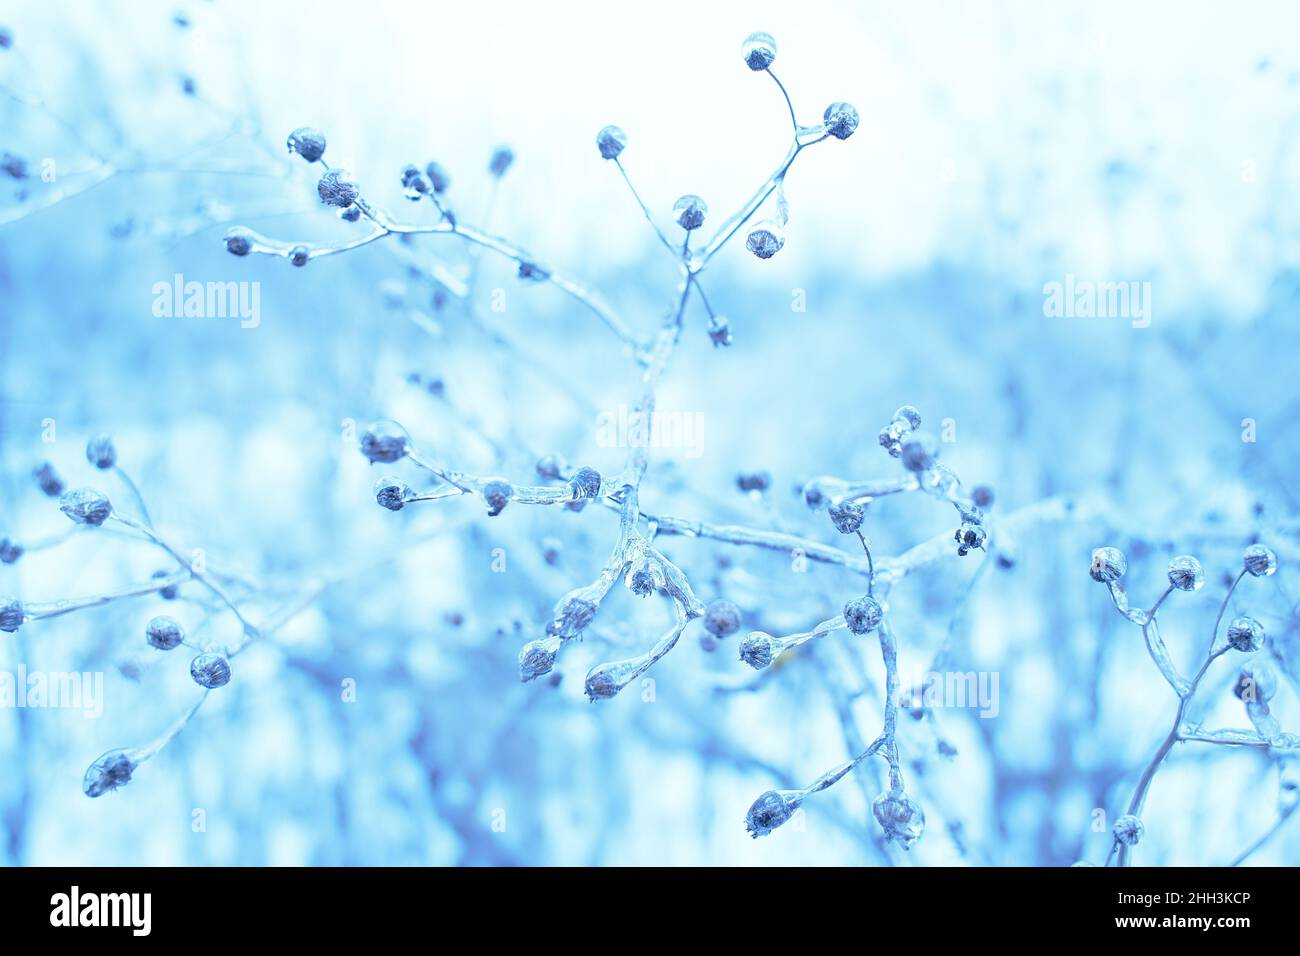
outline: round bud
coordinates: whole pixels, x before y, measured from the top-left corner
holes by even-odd
[[[1233,690],[1237,698],[1248,703],[1267,702],[1274,697],[1278,689],[1278,679],[1275,671],[1267,661],[1251,661],[1242,667]]]
[[[87,797],[95,798],[126,785],[137,766],[125,750],[113,750],[102,755],[88,768],[83,779],[83,791]]]
[[[15,633],[25,621],[25,613],[22,603],[16,598],[0,596],[0,630],[9,633]]]
[[[403,169],[401,175],[401,184],[408,199],[417,200],[432,191],[432,185],[417,166],[407,164]]]
[[[1112,830],[1115,840],[1126,846],[1137,846],[1144,834],[1144,826],[1142,822],[1135,814],[1124,814],[1117,819]]]
[[[298,245],[291,249],[289,255],[290,262],[296,267],[302,267],[306,265],[310,258],[310,251],[306,246]]]
[[[766,472],[755,472],[753,473],[744,473],[737,475],[736,482],[738,489],[744,492],[760,492],[768,490],[771,485],[771,475]]]
[[[1204,574],[1201,564],[1195,557],[1188,555],[1180,555],[1171,560],[1168,567],[1168,579],[1172,587],[1184,591],[1197,591],[1204,585]]]
[[[833,505],[828,510],[831,520],[837,530],[843,534],[852,534],[858,532],[863,522],[864,510],[862,506],[850,501],[846,501]]]
[[[846,140],[859,126],[859,116],[857,110],[850,104],[843,102],[836,102],[829,105],[824,112],[824,126],[828,134],[840,140]]]
[[[704,617],[704,626],[709,633],[719,638],[724,638],[736,632],[741,624],[741,613],[738,607],[732,601],[725,599],[717,599],[710,603],[706,609]]]
[[[170,616],[156,616],[149,621],[146,628],[146,639],[151,646],[161,650],[170,650],[180,645],[184,639],[184,632],[180,624]]]
[[[1278,563],[1276,554],[1272,550],[1261,544],[1255,544],[1248,547],[1245,551],[1243,559],[1244,569],[1254,577],[1270,576],[1276,571]]]
[[[978,508],[987,509],[993,505],[995,498],[995,493],[991,487],[984,485],[979,485],[972,490],[971,497],[972,501]]]
[[[865,595],[850,601],[844,606],[843,613],[847,627],[853,633],[857,635],[867,634],[879,625],[883,617],[883,611],[880,605],[873,597]]]
[[[515,154],[509,147],[499,146],[492,153],[489,163],[489,171],[493,176],[498,178],[502,177],[514,162]]]
[[[379,479],[374,486],[374,492],[377,503],[382,507],[395,512],[401,510],[413,493],[410,487],[396,477],[386,476]]]
[[[1265,639],[1264,627],[1256,620],[1248,616],[1243,615],[1235,618],[1230,622],[1227,633],[1228,642],[1234,649],[1246,653],[1258,651],[1263,646]]]
[[[556,657],[557,648],[554,641],[540,640],[528,643],[520,650],[518,658],[520,677],[521,682],[527,682],[552,671]]]
[[[958,545],[957,550],[958,555],[964,557],[972,550],[983,548],[987,539],[987,533],[982,525],[971,521],[963,521],[954,534],[954,538]]]
[[[435,193],[440,194],[445,193],[450,187],[450,177],[447,171],[438,163],[432,161],[426,164],[425,173]]]
[[[689,232],[699,228],[703,223],[708,211],[707,205],[701,197],[692,194],[688,194],[679,198],[673,206],[673,214],[675,219],[681,227]]]
[[[324,134],[312,127],[303,127],[295,130],[289,134],[286,143],[289,152],[297,154],[309,163],[313,163],[322,158],[326,148],[326,140]]]
[[[326,205],[343,208],[353,205],[359,197],[359,191],[355,183],[346,171],[339,169],[331,169],[324,174],[318,182],[317,189],[320,201]]]
[[[178,595],[179,588],[175,583],[162,587],[158,592],[159,596],[166,600],[174,600]],[[170,573],[164,570],[158,570],[151,575],[151,579],[155,580],[164,579],[171,577]]]
[[[901,445],[900,458],[905,468],[910,471],[918,474],[930,470],[934,465],[938,454],[937,447],[932,438],[925,434],[918,434]]]
[[[1104,547],[1094,550],[1092,556],[1090,574],[1093,580],[1102,583],[1113,583],[1125,575],[1127,571],[1127,560],[1123,553],[1114,547]]]
[[[507,481],[495,479],[486,483],[482,490],[482,495],[488,507],[488,517],[495,517],[502,512],[514,495],[514,489]]]
[[[748,234],[746,241],[746,248],[757,257],[765,260],[770,258],[783,248],[785,241],[785,235],[782,226],[773,220],[768,220],[755,224]]]
[[[58,497],[65,489],[65,484],[50,462],[45,462],[34,469],[33,476],[41,490],[47,497]]]
[[[591,467],[583,466],[575,472],[569,483],[573,491],[574,499],[583,498],[589,499],[599,497],[602,481],[600,473]]]
[[[0,563],[8,564],[12,564],[19,560],[24,552],[23,546],[7,537],[0,538]]]
[[[759,31],[750,34],[742,44],[742,55],[745,63],[753,71],[763,71],[769,68],[774,61],[777,53],[776,42],[770,34]]]
[[[252,238],[250,233],[244,228],[236,226],[227,230],[224,239],[227,251],[236,256],[242,257],[248,255],[252,249]]]
[[[110,436],[101,434],[94,437],[88,442],[85,452],[87,460],[98,469],[105,470],[113,467],[116,463],[117,455],[115,447]]]
[[[60,510],[75,523],[96,527],[102,525],[112,512],[112,507],[109,499],[97,491],[87,488],[83,488],[66,492],[60,498]]]
[[[909,405],[905,405],[898,408],[895,412],[893,417],[894,421],[903,420],[910,429],[916,429],[920,427],[922,420],[919,411],[914,407]]]
[[[756,670],[760,670],[772,664],[774,653],[773,639],[770,635],[762,631],[752,631],[739,644],[739,656],[741,660]]]
[[[401,425],[391,420],[377,420],[369,425],[359,438],[359,451],[372,463],[390,463],[398,461],[407,455],[409,450],[409,436]]]
[[[217,654],[202,654],[192,660],[190,667],[191,676],[196,683],[207,689],[214,689],[226,685],[231,680],[231,668],[226,658]]]
[[[537,474],[542,478],[548,480],[559,480],[568,469],[568,464],[562,457],[554,454],[548,454],[539,459],[535,466]]]
[[[918,804],[904,793],[891,791],[880,794],[873,803],[872,809],[873,814],[888,838],[898,843],[905,849],[909,849],[923,834],[925,823],[924,813]]]
[[[790,819],[799,805],[794,795],[776,791],[764,792],[751,806],[746,815],[746,828],[752,838],[766,835],[778,828]]]
[[[614,125],[610,125],[601,129],[598,134],[596,140],[600,155],[607,160],[616,159],[626,147],[627,139],[625,132],[619,127]]]

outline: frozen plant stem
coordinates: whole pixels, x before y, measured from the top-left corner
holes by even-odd
[[[252,636],[257,635],[257,628],[249,622],[220,586],[204,571],[199,569],[164,539],[158,535],[150,528],[114,512],[108,517],[138,532],[167,553],[202,584],[230,610],[240,622],[246,634]]]

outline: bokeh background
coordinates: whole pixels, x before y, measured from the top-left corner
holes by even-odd
[[[176,603],[145,597],[29,625],[0,641],[0,669],[104,672],[104,711],[0,710],[0,859],[10,864],[684,864],[1059,865],[1104,859],[1112,822],[1173,716],[1176,699],[1087,570],[1093,547],[1123,547],[1135,603],[1154,601],[1173,553],[1196,553],[1208,570],[1205,590],[1170,600],[1163,631],[1181,668],[1195,669],[1243,546],[1259,539],[1279,552],[1279,574],[1243,583],[1233,606],[1263,621],[1283,684],[1273,708],[1285,728],[1298,730],[1296,411],[1300,77],[1295,10],[1285,4],[661,3],[636,11],[607,4],[23,3],[0,10],[0,150],[27,165],[0,176],[0,536],[40,543],[68,526],[30,476],[41,461],[126,503],[123,488],[85,462],[85,440],[109,432],[161,531],[246,579],[250,614],[270,618],[320,581],[329,585],[281,630],[235,659],[235,677],[126,788],[93,802],[81,794],[82,772],[104,750],[145,744],[198,699],[184,651],[163,655],[144,644],[144,622],[165,611],[219,647],[238,633],[192,583]],[[875,434],[904,402],[949,433],[942,459],[967,482],[996,490],[992,521],[1052,498],[1076,503],[1071,520],[1027,524],[992,556],[947,557],[903,581],[889,595],[905,674],[951,641],[951,669],[999,675],[998,716],[947,707],[903,723],[898,743],[928,831],[910,853],[882,843],[868,806],[884,780],[878,761],[809,801],[799,824],[751,841],[744,811],[765,789],[804,786],[879,732],[882,677],[878,647],[841,632],[814,643],[757,683],[729,640],[706,652],[696,623],[651,674],[654,690],[590,705],[581,690],[590,665],[646,650],[667,622],[666,606],[617,593],[552,681],[519,684],[515,659],[561,594],[594,578],[615,537],[615,515],[512,506],[495,519],[470,498],[382,511],[354,439],[356,423],[392,416],[422,445],[467,470],[525,481],[542,453],[616,472],[626,451],[601,446],[597,418],[637,400],[636,368],[607,330],[553,287],[519,284],[510,264],[441,236],[387,241],[295,269],[282,259],[229,256],[221,237],[235,223],[287,240],[336,241],[361,231],[316,202],[315,170],[283,149],[291,128],[318,126],[370,200],[413,222],[433,213],[402,198],[400,167],[436,159],[452,173],[452,207],[597,289],[645,336],[672,303],[676,275],[593,136],[609,122],[627,130],[626,168],[665,230],[677,195],[699,193],[719,223],[767,177],[788,146],[788,118],[776,87],[741,63],[740,42],[758,28],[777,37],[777,71],[806,123],[837,99],[857,105],[860,130],[802,154],[786,182],[791,216],[782,253],[762,262],[733,242],[705,274],[710,301],[731,320],[735,344],[715,350],[694,305],[659,401],[704,423],[699,453],[655,451],[641,498],[648,511],[843,540],[798,494],[810,477],[897,477]],[[1256,750],[1182,745],[1160,772],[1148,801],[1142,863],[1225,863],[1273,825],[1280,801],[1278,761]],[[704,599],[733,599],[750,627],[781,634],[807,629],[862,591],[862,578],[777,553],[662,538]],[[123,535],[90,532],[0,566],[0,593],[36,602],[114,590],[168,566],[161,553]],[[1045,316],[1044,285],[1066,279],[1151,283],[1151,323]],[[154,316],[154,283],[259,282],[261,322]],[[872,504],[867,526],[878,554],[893,554],[954,528],[952,508],[913,495]],[[1214,665],[1194,712],[1207,726],[1249,727],[1231,688],[1240,656]],[[1291,824],[1249,859],[1275,865],[1300,859],[1300,829]],[[435,296],[430,271],[473,280],[469,296]],[[494,190],[487,156],[504,143],[517,161]],[[737,473],[770,472],[766,496],[739,492]]]

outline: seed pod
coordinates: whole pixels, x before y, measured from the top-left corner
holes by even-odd
[[[326,138],[320,131],[310,127],[303,127],[295,130],[289,134],[286,144],[290,153],[295,153],[311,164],[317,161],[324,155],[326,147]]]
[[[888,837],[898,843],[905,849],[909,849],[923,835],[925,823],[924,814],[920,806],[905,793],[891,791],[880,794],[872,804],[873,814]]]
[[[711,602],[705,610],[704,619],[705,629],[711,634],[719,638],[724,638],[734,633],[739,629],[741,622],[741,613],[739,608],[729,600],[720,598]]]
[[[224,242],[229,253],[241,257],[249,255],[252,249],[252,237],[248,230],[241,227],[232,227],[225,233]]]
[[[1263,626],[1256,620],[1248,616],[1243,615],[1233,619],[1228,627],[1227,638],[1230,645],[1235,649],[1244,653],[1249,653],[1257,651],[1262,648],[1265,640],[1265,634]]]
[[[160,650],[170,650],[180,645],[184,639],[184,632],[181,626],[175,619],[165,615],[155,617],[148,622],[146,629],[146,639],[150,645]]]
[[[700,228],[703,224],[707,215],[708,209],[707,205],[701,197],[691,194],[687,194],[679,198],[673,206],[673,215],[678,224],[688,232]]]
[[[1244,553],[1243,562],[1244,569],[1254,577],[1270,576],[1276,571],[1278,563],[1276,554],[1269,548],[1261,544],[1255,544],[1248,547]]]
[[[770,34],[759,31],[750,34],[742,44],[742,56],[746,64],[752,71],[759,72],[768,69],[774,61],[777,53],[776,42]]]
[[[117,455],[111,436],[101,434],[94,437],[88,442],[85,453],[88,461],[97,468],[101,470],[106,470],[113,467],[116,463]]]
[[[785,241],[785,236],[783,227],[772,219],[755,224],[747,235],[746,244],[747,249],[757,257],[765,260],[770,258],[783,248]]]
[[[1184,591],[1197,591],[1204,585],[1204,574],[1201,564],[1195,557],[1188,555],[1180,555],[1171,560],[1168,567],[1168,580],[1174,588]]]
[[[1115,839],[1120,843],[1128,847],[1136,846],[1141,840],[1144,834],[1144,825],[1137,815],[1129,814],[1124,814],[1117,819],[1112,830]]]
[[[60,500],[60,510],[75,523],[96,527],[102,525],[112,512],[110,500],[100,492],[87,488],[81,488],[64,493]]]
[[[601,474],[593,468],[583,466],[575,472],[569,483],[575,499],[581,498],[590,499],[598,497],[600,493],[602,482]]]
[[[616,159],[627,146],[627,138],[625,133],[619,126],[609,125],[599,131],[596,141],[601,157],[607,160]]]
[[[514,489],[509,483],[503,480],[497,479],[488,482],[483,488],[482,493],[483,498],[487,505],[489,517],[495,517],[502,512],[514,495]]]
[[[740,659],[756,670],[760,670],[770,665],[774,656],[774,641],[770,634],[762,631],[753,631],[740,642],[739,653]]]
[[[231,678],[231,670],[228,660],[220,654],[201,654],[192,660],[190,667],[191,676],[196,683],[205,688],[210,689],[218,688],[228,684]]]
[[[11,633],[17,632],[25,620],[25,612],[22,604],[18,599],[10,597],[0,597],[0,631]]]
[[[1124,554],[1116,548],[1110,547],[1103,547],[1093,551],[1090,572],[1092,579],[1100,583],[1112,583],[1123,577],[1127,571],[1127,560]]]
[[[88,797],[95,798],[126,785],[130,780],[137,765],[126,750],[114,750],[101,755],[87,770],[83,779],[83,791]]]
[[[404,428],[396,422],[384,418],[371,423],[362,434],[359,440],[359,450],[371,462],[393,463],[405,457],[409,450],[409,436]]]
[[[324,174],[318,182],[317,189],[320,201],[327,205],[340,208],[348,207],[354,204],[359,197],[359,189],[346,171],[338,169],[331,169]]]
[[[849,630],[856,635],[864,635],[875,629],[880,623],[883,618],[883,610],[880,605],[873,597],[865,595],[859,598],[849,601],[844,607],[843,612],[846,624]]]
[[[859,126],[859,116],[857,110],[850,104],[843,102],[836,102],[829,105],[824,112],[824,126],[828,134],[840,140],[848,139]]]
[[[377,503],[381,506],[391,511],[400,511],[413,494],[411,488],[399,479],[391,476],[386,476],[378,480],[374,487],[374,491]]]
[[[850,501],[845,501],[829,507],[828,512],[832,522],[837,530],[843,534],[852,534],[858,532],[862,524],[864,516],[864,510],[862,506]]]

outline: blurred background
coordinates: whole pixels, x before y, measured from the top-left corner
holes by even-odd
[[[69,708],[0,707],[0,859],[9,864],[596,864],[1100,865],[1140,772],[1171,724],[1177,700],[1087,567],[1094,547],[1123,548],[1135,605],[1160,597],[1170,556],[1192,552],[1206,566],[1206,588],[1169,599],[1161,621],[1176,664],[1194,672],[1245,545],[1261,540],[1280,555],[1278,574],[1241,583],[1231,609],[1262,621],[1282,686],[1271,707],[1285,729],[1299,731],[1297,386],[1300,76],[1295,9],[1280,4],[660,3],[636,13],[606,4],[213,3],[13,3],[0,17],[0,398],[0,534],[29,549],[0,568],[0,593],[32,604],[123,589],[175,564],[143,541],[106,530],[75,533],[31,473],[49,460],[71,487],[97,486],[129,513],[130,492],[84,458],[88,438],[110,433],[161,534],[225,572],[255,621],[298,612],[232,662],[234,677],[124,789],[90,801],[81,774],[105,750],[145,746],[199,700],[185,649],[165,654],[144,643],[145,622],[166,612],[213,649],[238,645],[237,623],[195,585],[27,624],[0,639],[0,671],[103,673],[102,717]],[[602,295],[641,337],[650,337],[674,302],[677,274],[594,136],[612,122],[628,132],[622,163],[664,231],[682,193],[708,201],[707,235],[763,184],[789,146],[789,118],[777,87],[742,62],[740,44],[755,29],[776,37],[775,70],[807,125],[835,100],[857,106],[859,131],[802,153],[787,178],[787,245],[764,262],[733,240],[701,277],[713,307],[730,318],[734,344],[715,349],[696,301],[659,393],[659,408],[699,424],[698,442],[652,451],[640,505],[652,513],[787,532],[848,548],[799,490],[813,477],[898,478],[903,471],[876,443],[899,404],[915,405],[963,482],[993,488],[993,551],[927,563],[888,594],[904,675],[924,672],[946,643],[946,671],[998,676],[997,715],[942,705],[901,720],[898,747],[927,832],[909,852],[883,842],[869,803],[885,787],[881,760],[810,799],[796,824],[751,841],[744,813],[762,791],[805,786],[880,732],[883,677],[878,644],[837,631],[758,676],[736,657],[744,630],[805,631],[863,592],[862,576],[776,552],[671,536],[658,540],[706,602],[725,596],[742,609],[743,631],[706,650],[697,621],[641,685],[595,705],[582,692],[591,665],[646,651],[670,621],[667,604],[617,589],[550,679],[519,683],[517,650],[542,635],[555,599],[596,577],[618,531],[613,512],[511,506],[495,519],[472,497],[381,510],[371,486],[390,471],[422,491],[430,485],[408,462],[371,467],[356,449],[356,434],[371,418],[396,418],[422,448],[464,470],[528,483],[542,454],[617,473],[625,457],[598,425],[640,397],[636,364],[604,326],[553,285],[520,283],[513,263],[444,235],[389,239],[296,268],[280,257],[231,257],[221,239],[233,224],[288,242],[336,243],[365,233],[316,200],[319,170],[284,150],[289,131],[311,125],[328,136],[327,161],[352,169],[366,199],[406,222],[435,222],[432,206],[403,198],[401,167],[437,160],[452,177],[447,200],[461,220],[505,237]],[[1275,825],[1295,772],[1265,750],[1182,744],[1155,778],[1144,815],[1143,864],[1226,864]],[[952,508],[907,494],[873,502],[864,529],[881,557],[954,531]],[[259,320],[158,314],[156,285],[256,282]],[[1146,316],[1049,314],[1050,284],[1137,283]],[[1244,658],[1234,653],[1210,669],[1191,715],[1210,727],[1251,727],[1231,688]],[[1248,859],[1262,864],[1300,861],[1300,829],[1292,821]],[[1073,503],[1066,521],[1013,520],[1047,500]],[[769,472],[767,492],[741,492],[737,474]],[[487,170],[499,145],[516,156],[499,182]]]

